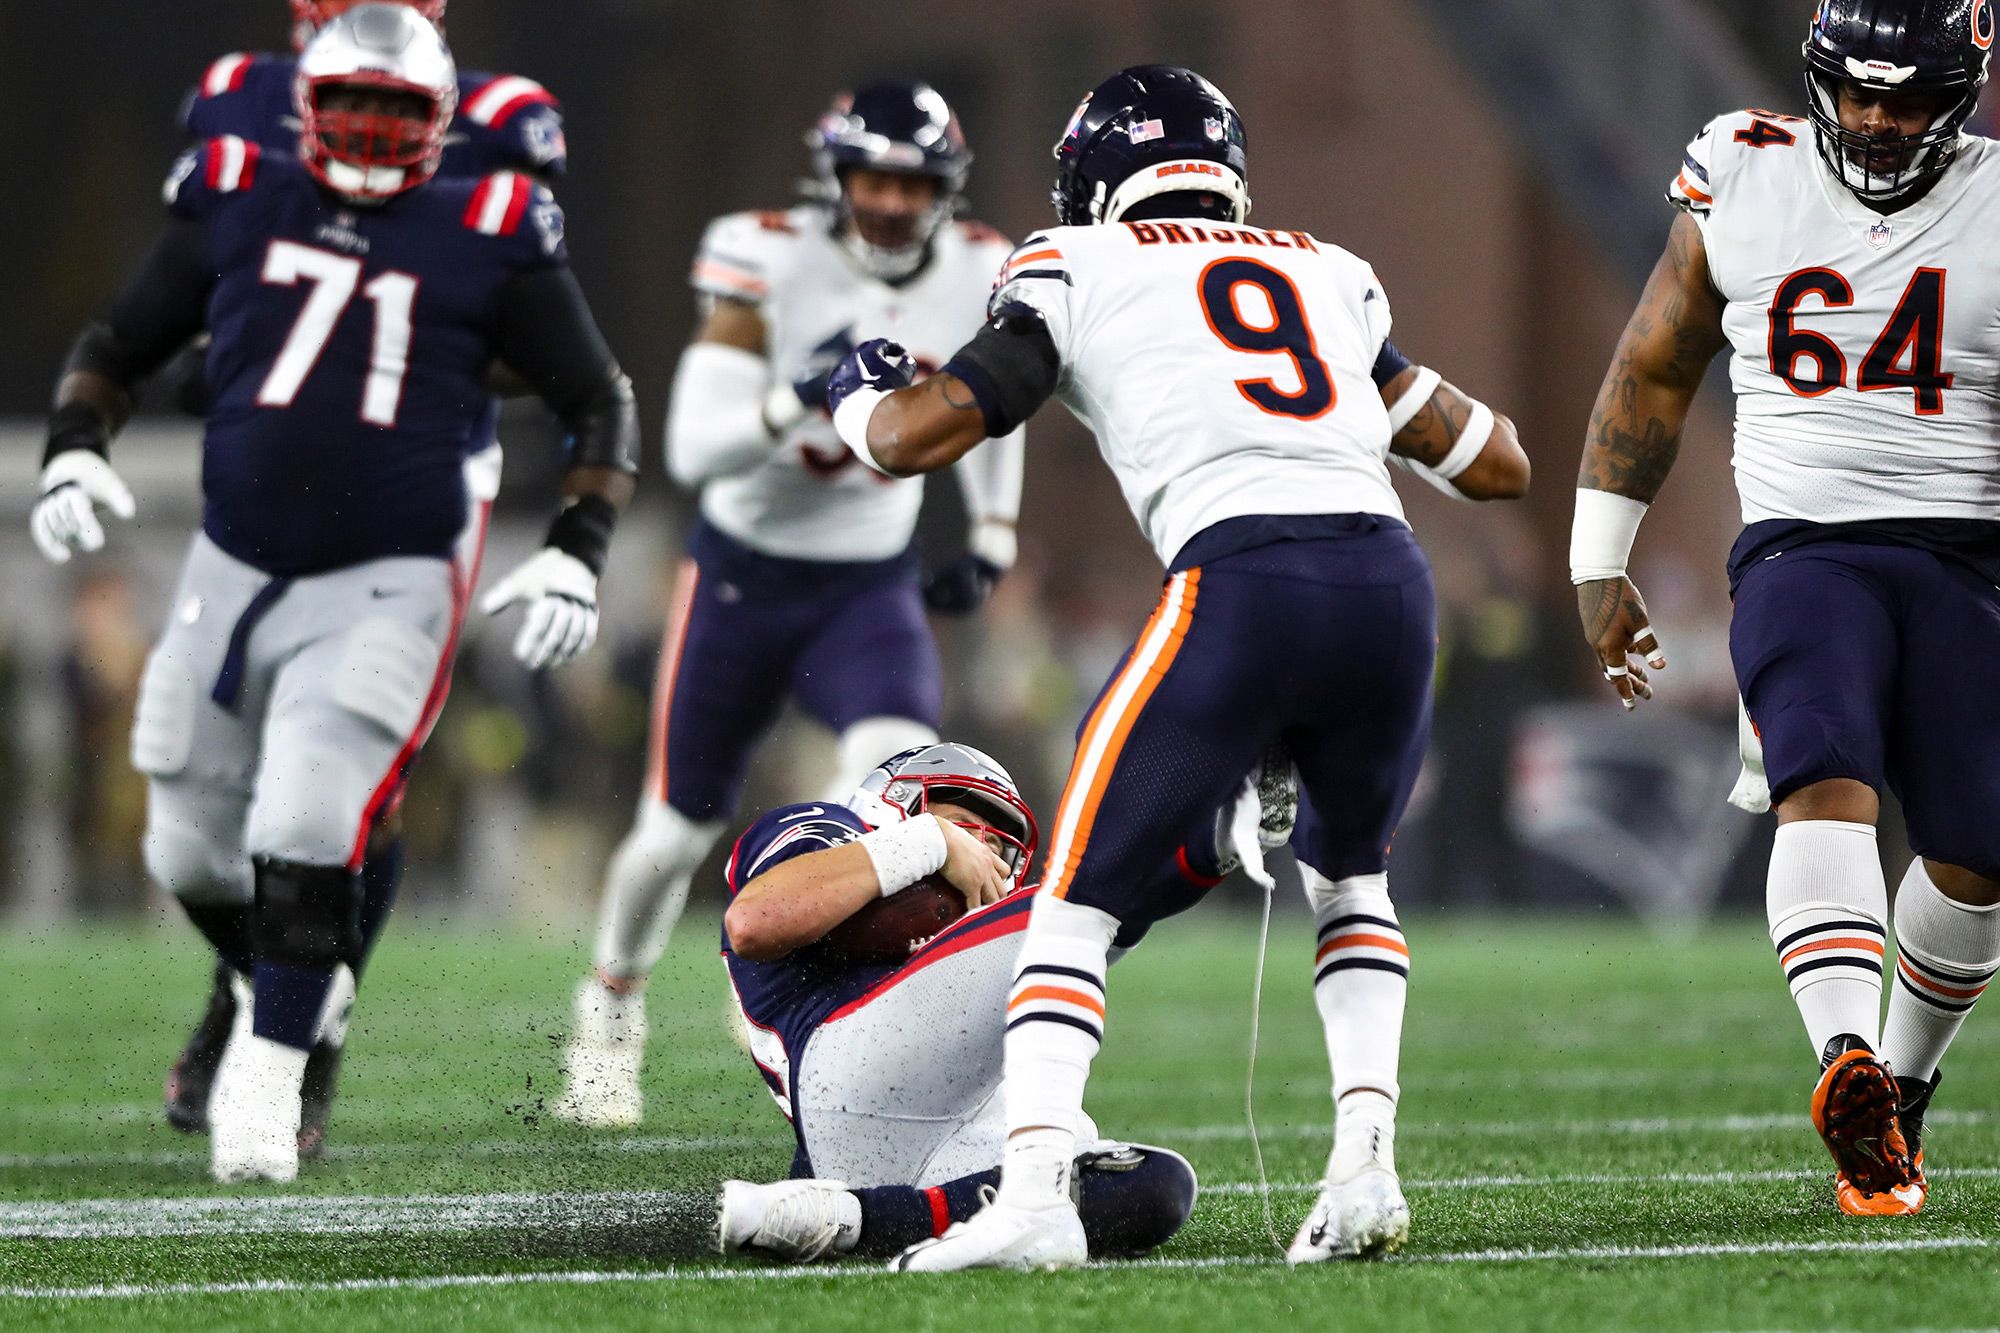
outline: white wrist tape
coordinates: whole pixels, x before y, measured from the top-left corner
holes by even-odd
[[[775,436],[782,436],[806,417],[809,411],[792,384],[783,382],[772,385],[764,397],[761,409],[762,419],[769,432]]]
[[[1649,506],[1633,498],[1601,490],[1578,489],[1569,556],[1572,584],[1623,576],[1641,522]]]
[[[1417,376],[1410,386],[1388,410],[1392,437],[1406,427],[1429,401],[1443,380],[1435,370],[1426,367],[1419,369]]]
[[[1464,473],[1479,456],[1490,439],[1495,428],[1495,415],[1487,405],[1474,401],[1465,427],[1446,456],[1430,468],[1440,478],[1449,481]]]
[[[1432,467],[1417,460],[1400,455],[1389,454],[1388,462],[1415,476],[1426,484],[1450,498],[1463,503],[1472,504],[1477,502],[1456,487],[1454,482],[1443,479]]]
[[[974,525],[969,535],[968,546],[970,553],[1003,570],[1011,570],[1018,556],[1018,541],[1015,525],[994,520],[982,520]]]
[[[888,395],[887,391],[865,387],[853,391],[833,413],[833,420],[837,433],[859,459],[877,472],[890,475],[876,460],[868,444],[868,424],[877,406]]]
[[[860,838],[859,843],[867,852],[877,874],[881,897],[889,897],[908,888],[942,868],[947,858],[947,845],[942,827],[935,816],[921,815],[907,821],[878,828]]]

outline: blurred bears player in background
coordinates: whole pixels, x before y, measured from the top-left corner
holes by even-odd
[[[496,362],[530,385],[571,431],[563,504],[541,550],[488,594],[485,609],[527,605],[515,653],[533,669],[569,661],[596,637],[596,586],[618,512],[631,493],[638,430],[632,395],[567,265],[561,210],[546,190],[513,171],[456,180],[435,179],[459,90],[452,59],[439,34],[413,7],[367,3],[349,9],[314,35],[297,64],[298,155],[225,134],[184,155],[167,181],[168,227],[102,319],[79,335],[58,388],[32,532],[51,560],[102,546],[97,506],[129,519],[134,500],[108,462],[109,443],[130,414],[134,387],[204,329],[213,333],[204,367],[211,403],[203,439],[203,521],[141,688],[132,744],[134,765],[150,779],[145,862],[239,977],[235,1019],[207,1106],[216,1178],[290,1180],[299,1167],[302,1083],[311,1048],[342,1021],[364,950],[362,864],[367,843],[442,707],[471,583],[457,563],[472,501],[463,472]]]
[[[955,220],[971,158],[951,107],[923,83],[881,83],[839,98],[810,136],[820,199],[783,212],[729,214],[710,225],[692,269],[704,319],[676,372],[667,430],[667,466],[677,481],[700,492],[700,516],[680,572],[659,662],[648,774],[631,832],[616,851],[604,884],[593,973],[580,984],[558,1115],[589,1126],[633,1126],[643,1114],[638,1074],[646,1036],[643,987],[681,913],[691,879],[737,805],[751,752],[788,698],[839,736],[840,772],[828,789],[838,800],[885,754],[935,739],[941,711],[941,668],[924,612],[970,613],[1013,561],[1021,479],[1020,430],[986,445],[957,469],[971,526],[966,554],[923,579],[912,541],[923,484],[889,479],[858,464],[833,432],[826,413],[826,377],[862,328],[892,330],[934,366],[976,328],[1007,243],[983,224]]]
[[[1392,455],[1469,498],[1522,495],[1530,472],[1511,423],[1408,360],[1389,341],[1390,303],[1369,264],[1303,232],[1244,227],[1249,205],[1244,129],[1234,106],[1205,78],[1174,66],[1138,66],[1103,81],[1077,109],[1056,145],[1058,227],[1026,239],[1002,269],[985,327],[926,382],[912,386],[908,353],[878,338],[862,343],[836,371],[828,389],[838,433],[870,467],[900,477],[942,468],[985,437],[1007,434],[1053,396],[1086,421],[1168,574],[1159,607],[1093,707],[1081,733],[1006,1006],[1006,1149],[997,1199],[972,1219],[898,1257],[907,1270],[1072,1267],[1089,1249],[1069,1189],[1086,1079],[1105,1027],[1105,962],[1121,935],[1184,909],[1189,901],[1160,891],[1153,873],[1201,812],[1215,809],[1279,748],[1312,800],[1292,840],[1319,929],[1314,981],[1334,1074],[1336,1134],[1321,1193],[1287,1253],[1293,1263],[1376,1256],[1401,1247],[1410,1223],[1392,1155],[1408,953],[1387,888],[1387,851],[1425,752],[1436,628],[1431,575],[1389,479]]]
[[[1853,1214],[1914,1214],[1925,1202],[1921,1133],[1943,1053],[2000,961],[2000,701],[1977,667],[2000,649],[2000,276],[1990,232],[2000,201],[2000,144],[1962,133],[1985,83],[1997,26],[1993,0],[1822,0],[1805,42],[1807,117],[1754,109],[1717,117],[1692,140],[1668,196],[1682,212],[1616,353],[1599,398],[1580,469],[1570,562],[1586,635],[1627,706],[1651,693],[1643,660],[1665,663],[1626,565],[1637,528],[1672,466],[1692,399],[1714,354],[1730,345],[1737,406],[1734,465],[1745,526],[1729,557],[1732,659],[1778,821],[1766,886],[1769,932],[1820,1067],[1810,1113],[1835,1162],[1838,1206]],[[1888,904],[1875,831],[1884,786],[1898,793],[1915,852],[1895,898],[1896,986],[1881,1020]]]
[[[449,178],[482,178],[494,172],[515,171],[549,184],[567,171],[567,148],[559,105],[547,89],[527,78],[458,70],[457,106],[446,132],[437,175]],[[231,135],[276,156],[297,156],[300,119],[295,103],[296,56],[236,52],[218,59],[207,69],[182,110],[183,126],[197,143]],[[168,1122],[185,1131],[206,1130],[209,1091],[236,1013],[229,966],[218,957],[206,1012],[168,1074],[165,1097]],[[403,868],[401,791],[378,818],[363,860],[362,960],[372,952],[395,898]],[[477,581],[490,507],[500,483],[501,453],[496,435],[498,400],[490,401],[476,424],[465,471],[473,502],[456,560],[469,589]],[[314,1045],[303,1086],[302,1154],[315,1158],[323,1148],[343,1046],[328,1040]],[[356,0],[290,0],[295,52]],[[410,6],[442,31],[446,0],[407,0]],[[182,395],[197,402],[206,397],[199,346],[187,353],[195,390]],[[330,1034],[345,1042],[344,1023]]]
[[[741,836],[730,858],[722,950],[757,1069],[797,1136],[793,1179],[766,1185],[731,1180],[723,1186],[718,1226],[721,1248],[803,1262],[850,1252],[887,1257],[973,1215],[996,1182],[1006,1133],[1000,1089],[1008,987],[1034,895],[1022,885],[1038,843],[1037,823],[1004,767],[970,746],[942,742],[897,754],[873,770],[846,801],[783,806],[763,816]],[[1171,1238],[1191,1214],[1197,1187],[1192,1167],[1169,1149],[1101,1141],[1085,1118],[1070,1178],[1092,1256],[1142,1254]],[[959,890],[969,911],[912,950],[901,939],[859,956],[838,929],[877,903],[936,880]],[[1157,870],[1157,892],[1193,901],[1240,860],[1232,806],[1207,820]]]

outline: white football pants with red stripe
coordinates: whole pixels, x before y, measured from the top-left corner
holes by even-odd
[[[132,762],[150,780],[145,862],[156,883],[190,902],[247,903],[253,898],[251,858],[261,856],[310,865],[359,867],[372,823],[391,800],[443,704],[466,600],[463,580],[446,559],[391,557],[281,584],[196,535],[163,634],[146,665],[134,724]]]

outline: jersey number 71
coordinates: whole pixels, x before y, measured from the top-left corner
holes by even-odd
[[[255,400],[261,407],[289,407],[314,368],[358,287],[363,264],[357,259],[286,240],[273,240],[260,273],[264,283],[290,287],[303,280],[312,286]],[[418,279],[410,274],[391,271],[378,275],[359,290],[375,307],[369,370],[359,413],[364,421],[383,427],[394,427],[407,368]]]

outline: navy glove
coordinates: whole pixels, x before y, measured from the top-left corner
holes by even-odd
[[[836,411],[849,396],[859,389],[870,388],[886,391],[907,387],[913,381],[915,361],[900,344],[884,339],[871,339],[860,344],[834,369],[827,384],[826,405],[829,412]]]
[[[922,594],[928,608],[940,614],[958,616],[971,614],[982,606],[1005,571],[1001,567],[982,557],[969,552],[929,574],[923,583]]]
[[[842,330],[817,345],[807,361],[807,374],[792,383],[792,390],[806,409],[829,412],[828,384],[835,369],[855,348],[848,330]]]

